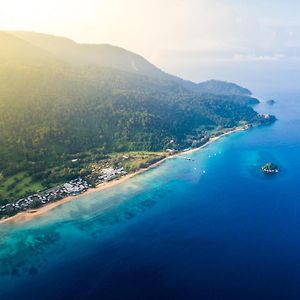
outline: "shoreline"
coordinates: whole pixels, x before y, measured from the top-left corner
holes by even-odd
[[[155,163],[144,169],[139,169],[138,171],[126,175],[108,182],[102,183],[94,188],[90,188],[83,193],[75,196],[69,196],[63,199],[45,205],[35,210],[31,210],[20,212],[13,216],[6,218],[0,219],[0,224],[11,223],[24,222],[29,221],[37,217],[42,216],[55,208],[72,201],[78,199],[79,197],[93,193],[99,192],[106,189],[111,188],[128,180],[133,177],[148,171],[157,167],[162,164],[166,161],[177,157],[183,154],[190,154],[205,148],[211,144],[225,136],[241,131],[249,130],[248,128],[242,127],[237,127],[220,135],[209,139],[206,143],[199,147],[191,149],[187,151],[182,151],[175,154],[176,155],[169,156]]]

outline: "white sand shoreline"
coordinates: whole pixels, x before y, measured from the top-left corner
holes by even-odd
[[[232,134],[236,132],[241,131],[248,130],[244,127],[237,127],[216,137],[212,138],[207,142],[201,146],[184,152],[180,152],[172,156],[169,156],[161,160],[145,169],[141,169],[135,172],[109,182],[99,184],[96,188],[92,188],[81,194],[76,196],[70,196],[60,200],[45,205],[35,210],[30,210],[19,213],[11,217],[0,219],[0,225],[6,223],[12,223],[29,221],[35,218],[43,215],[47,213],[55,208],[60,206],[64,204],[77,199],[82,196],[92,193],[98,192],[115,186],[139,174],[141,174],[151,169],[155,168],[165,162],[166,160],[175,158],[183,154],[190,154],[204,148],[223,137]]]

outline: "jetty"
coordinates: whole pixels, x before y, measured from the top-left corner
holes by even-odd
[[[176,156],[179,158],[190,161],[195,161],[195,159],[189,158],[190,157],[180,156]]]

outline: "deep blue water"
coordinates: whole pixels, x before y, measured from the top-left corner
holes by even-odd
[[[187,161],[177,158],[166,162],[158,168],[151,170],[109,190],[88,195],[55,209],[45,216],[26,223],[0,225],[0,299],[158,299],[300,299],[300,96],[279,97],[275,106],[259,105],[255,109],[276,114],[279,120],[273,126],[257,128],[226,137],[198,152],[191,154],[195,162]],[[272,160],[280,165],[282,172],[274,177],[263,176],[260,171],[261,164]]]

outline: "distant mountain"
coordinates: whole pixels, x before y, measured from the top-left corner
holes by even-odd
[[[185,88],[191,91],[202,94],[235,95],[241,96],[235,99],[244,103],[257,103],[258,99],[248,98],[252,94],[249,90],[232,83],[222,81],[212,80],[197,84],[193,82],[174,76],[164,72],[139,55],[118,47],[106,44],[94,45],[96,44],[80,44],[66,38],[31,32],[18,31],[10,33],[24,40],[41,49],[45,50],[61,60],[76,66],[89,66],[108,67],[136,74],[143,75],[154,78],[173,81]]]
[[[105,44],[79,44],[67,38],[32,32],[17,31],[19,32],[11,32],[11,34],[30,43],[31,44],[52,54],[58,58],[75,66],[93,66],[113,68],[132,73],[163,79],[167,79],[168,75],[150,63],[141,56],[116,46]]]
[[[10,34],[0,31],[0,42],[1,40],[0,49],[0,62],[3,64],[17,63],[22,64],[29,64],[35,66],[46,64],[48,65],[53,64],[60,64],[61,62],[51,54],[44,50],[38,48],[34,46],[30,43],[24,40],[17,38]]]

